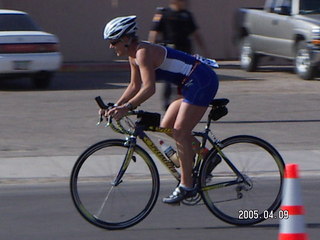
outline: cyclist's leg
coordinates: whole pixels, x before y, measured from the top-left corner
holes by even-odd
[[[161,127],[166,128],[173,128],[179,111],[181,104],[183,100],[182,95],[181,98],[177,99],[173,102],[171,104],[167,110],[161,122]],[[200,149],[200,143],[193,135],[192,138],[192,143],[196,144],[193,146],[194,154],[191,156],[195,156],[196,153],[199,153]],[[170,134],[167,134],[171,137],[174,137]]]
[[[195,196],[197,192],[193,185],[192,171],[193,167],[193,159],[194,153],[192,147],[192,143],[193,139],[192,132],[193,129],[201,119],[205,112],[207,107],[193,105],[186,102],[182,102],[180,106],[174,126],[174,131],[173,136],[176,141],[179,156],[180,160],[181,170],[181,180],[180,184],[169,197],[163,199],[163,202],[171,204],[178,203],[186,198]]]
[[[179,109],[183,99],[181,95],[181,98],[177,99],[171,103],[166,112],[161,122],[161,127],[166,128],[173,128],[174,126],[175,121],[179,111]]]
[[[186,102],[182,102],[174,125],[174,138],[176,141],[179,155],[181,163],[181,184],[189,188],[193,187],[192,171],[193,163],[193,159],[194,153],[192,147],[192,143],[194,139],[192,135],[192,131],[199,122],[206,111],[207,107],[193,105]]]
[[[195,139],[192,135],[192,131],[199,122],[204,114],[210,102],[216,94],[218,86],[218,80],[215,73],[209,68],[203,65],[199,65],[192,75],[191,74],[189,81],[182,87],[182,94],[184,98],[177,113],[177,107],[176,111],[168,112],[170,120],[170,114],[178,114],[174,123],[174,131],[173,136],[176,141],[181,165],[181,185],[176,189],[172,195],[164,199],[164,202],[169,203],[174,203],[179,202],[185,198],[190,197],[194,194],[192,173],[194,152],[192,148],[192,143]],[[171,115],[172,119],[175,117]]]

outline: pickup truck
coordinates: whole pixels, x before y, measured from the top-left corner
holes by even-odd
[[[240,8],[236,15],[236,38],[240,48],[240,60],[241,68],[247,71],[256,71],[259,59],[262,56],[273,56],[293,60],[295,68],[295,72],[303,79],[309,80],[314,78],[318,72],[320,64],[320,0],[266,0],[264,8],[260,9]]]

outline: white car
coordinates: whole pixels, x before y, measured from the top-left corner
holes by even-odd
[[[42,31],[40,27],[35,23],[27,13],[20,11],[0,9],[0,78],[31,77],[36,88],[45,88],[49,86],[53,73],[57,71],[61,66],[62,62],[62,55],[59,51],[59,40],[55,35]]]

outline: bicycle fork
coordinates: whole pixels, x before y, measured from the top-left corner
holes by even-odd
[[[132,136],[131,136],[126,139],[127,141],[123,145],[128,147],[125,157],[117,175],[115,179],[112,183],[113,186],[115,187],[122,183],[122,178],[127,169],[129,165],[131,160],[136,161],[135,156],[133,156],[134,150],[136,143],[136,137]]]
[[[117,175],[114,180],[111,184],[112,187],[109,189],[105,196],[103,201],[96,214],[94,214],[94,217],[99,218],[102,213],[106,203],[108,200],[110,195],[114,188],[118,186],[123,182],[122,179],[123,176],[127,169],[129,165],[131,160],[136,161],[135,157],[133,156],[135,144],[136,144],[136,138],[134,137],[129,137],[125,143],[124,142],[124,146],[128,146],[128,149],[126,153],[125,157]]]

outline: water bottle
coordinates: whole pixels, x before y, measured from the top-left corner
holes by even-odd
[[[161,147],[161,149],[164,153],[174,164],[177,168],[180,167],[180,164],[178,156],[176,151],[169,145],[165,144],[163,140],[160,140],[159,143]]]

